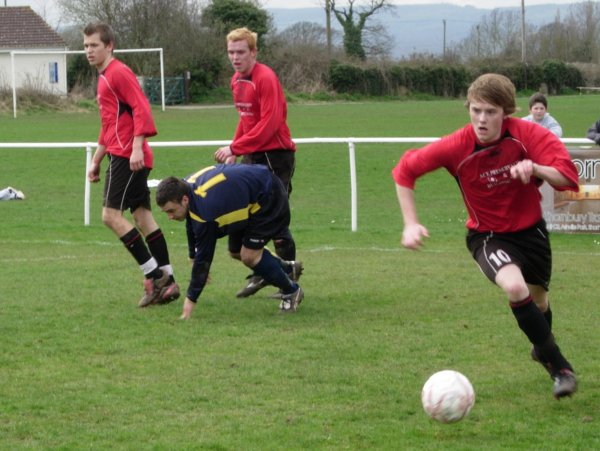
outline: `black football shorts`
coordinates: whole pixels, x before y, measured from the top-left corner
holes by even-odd
[[[132,212],[141,207],[151,210],[150,192],[147,183],[148,177],[150,170],[146,168],[135,172],[131,171],[129,159],[113,155],[109,155],[109,165],[106,171],[105,178],[103,206],[123,211],[128,209]]]
[[[241,162],[243,164],[261,164],[267,166],[273,174],[275,174],[282,182],[289,196],[292,191],[292,185],[291,181],[295,170],[295,151],[284,149],[273,150],[262,152],[255,152],[243,155]]]
[[[272,189],[268,199],[257,212],[249,216],[246,227],[240,231],[229,235],[228,249],[232,253],[238,253],[242,245],[247,248],[256,250],[261,249],[271,240],[290,238],[289,226],[291,217],[287,193],[280,179],[272,174]]]
[[[482,271],[490,281],[495,282],[496,273],[505,265],[514,264],[520,268],[525,280],[528,284],[541,286],[548,292],[551,277],[552,259],[549,237],[544,219],[532,227],[518,232],[502,233],[469,231],[466,238],[467,247]]]

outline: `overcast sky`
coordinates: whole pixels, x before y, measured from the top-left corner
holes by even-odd
[[[392,3],[397,5],[445,3],[463,6],[467,6],[466,5],[492,9],[498,7],[521,7],[521,0],[392,0]],[[52,25],[55,25],[58,21],[58,13],[57,9],[54,5],[54,0],[0,0],[0,6],[29,6]],[[262,0],[262,5],[266,8],[290,8],[317,7],[324,4],[324,0]],[[529,6],[543,4],[562,4],[575,3],[578,1],[568,0],[525,0],[525,6]],[[343,4],[343,0],[340,0],[339,4]]]
[[[512,7],[521,7],[521,0],[392,0],[392,3],[398,5],[421,4],[435,4],[444,3],[463,6],[467,5],[481,8]],[[325,0],[263,0],[262,2],[265,8],[287,8],[310,7],[318,6],[323,4]],[[561,4],[576,3],[576,1],[570,0],[525,0],[525,6],[531,5],[548,4]],[[343,5],[343,0],[338,2]]]

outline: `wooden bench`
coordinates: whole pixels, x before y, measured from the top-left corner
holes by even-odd
[[[580,93],[580,95],[585,91],[593,92],[600,91],[600,87],[577,87]]]

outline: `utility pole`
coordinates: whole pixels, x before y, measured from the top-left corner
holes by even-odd
[[[446,54],[446,19],[443,19],[443,57],[445,60]]]
[[[332,47],[331,24],[331,4],[330,0],[326,0],[325,4],[326,16],[326,25],[327,45],[327,49],[329,58],[331,58],[332,51]]]
[[[527,88],[528,82],[527,72],[526,53],[526,42],[525,19],[525,0],[521,0],[521,29],[522,57],[522,61],[524,73],[524,78],[523,76],[525,88]]]
[[[525,0],[521,0],[521,43],[522,63],[526,63],[526,45],[525,40],[526,42],[525,35]]]

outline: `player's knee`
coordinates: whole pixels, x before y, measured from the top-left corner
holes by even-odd
[[[258,264],[262,258],[263,253],[263,249],[250,249],[242,246],[240,253],[240,259],[244,265],[250,268],[254,268]]]
[[[522,283],[518,281],[507,281],[502,284],[502,288],[510,300],[519,301],[529,296],[529,290],[526,284]]]
[[[240,256],[240,259],[243,264],[247,267],[252,268],[254,265],[255,267],[254,261],[255,260],[249,257],[251,256],[246,255],[244,256]]]
[[[230,257],[237,260],[241,260],[241,257],[240,252],[235,252],[229,251],[229,253]]]
[[[107,227],[112,229],[114,224],[115,224],[115,219],[114,214],[110,214],[112,213],[108,211],[103,211],[102,216],[102,223]]]

